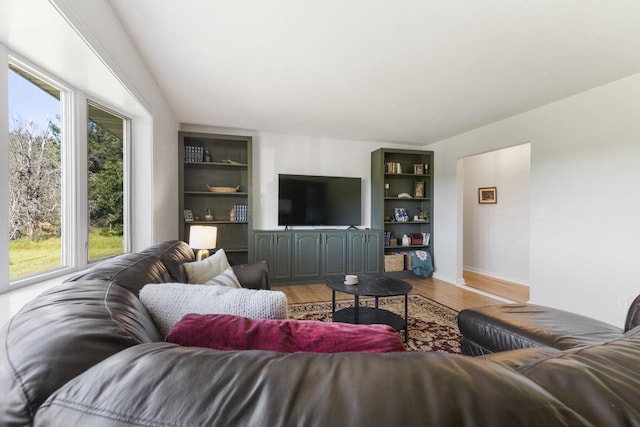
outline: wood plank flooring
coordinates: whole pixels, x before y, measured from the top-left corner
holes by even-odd
[[[494,299],[433,278],[426,279],[415,276],[409,272],[401,278],[412,284],[413,288],[411,294],[419,294],[436,301],[457,311],[470,307],[500,303],[501,302]],[[272,289],[284,292],[287,296],[289,303],[296,303],[326,301],[330,301],[332,295],[331,290],[322,282],[315,284],[285,285],[274,285]],[[353,300],[353,296],[336,292],[336,298],[339,300]]]

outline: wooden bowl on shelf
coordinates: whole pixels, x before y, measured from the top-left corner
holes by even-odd
[[[221,187],[211,186],[207,185],[208,188],[210,192],[219,193],[233,193],[238,191],[240,187],[239,185],[235,187]]]

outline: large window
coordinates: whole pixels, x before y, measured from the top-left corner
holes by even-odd
[[[0,137],[0,155],[3,177],[0,183],[1,218],[0,233],[5,246],[0,249],[1,270],[0,293],[15,287],[36,283],[50,277],[86,267],[89,263],[120,254],[129,250],[129,147],[131,120],[113,110],[88,100],[84,93],[72,88],[24,61],[11,56],[0,57],[4,61],[2,79],[6,79],[7,91],[0,90],[0,102],[6,103],[8,117],[0,122],[4,137]]]
[[[102,107],[89,102],[88,109],[88,194],[89,228],[88,238],[89,260],[95,260],[122,253],[125,248],[125,161],[125,140],[127,133],[127,121]]]
[[[62,207],[63,203],[62,172],[63,164],[61,130],[61,91],[50,83],[12,64],[9,68],[9,131],[8,146],[9,168],[9,215],[10,279],[14,280],[63,267],[62,234]]]

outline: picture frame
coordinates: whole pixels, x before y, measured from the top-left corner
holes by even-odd
[[[193,213],[192,212],[190,209],[184,209],[184,221],[189,222],[190,222],[194,221]]]
[[[478,189],[478,204],[497,204],[497,187],[483,187]]]
[[[419,175],[425,174],[424,173],[424,165],[422,164],[414,164],[413,166],[414,170],[414,174]]]
[[[405,208],[400,207],[396,207],[395,209],[394,207],[394,218],[396,222],[407,222],[409,219],[408,214]]]
[[[416,198],[423,198],[425,197],[424,186],[424,181],[416,181],[415,183],[414,196]]]

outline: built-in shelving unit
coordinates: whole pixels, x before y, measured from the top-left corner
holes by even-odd
[[[217,247],[225,250],[231,264],[247,263],[252,253],[251,235],[252,225],[251,205],[252,137],[243,136],[179,132],[179,155],[181,160],[179,174],[179,239],[188,242],[190,226],[195,225],[210,225],[218,227]],[[239,186],[238,191],[228,192],[210,191],[209,186],[235,188]],[[210,212],[212,219],[205,219],[206,212]],[[192,220],[185,211],[190,211]]]
[[[433,241],[433,151],[390,149],[382,148],[372,152],[372,228],[384,230],[384,253],[390,253],[417,249],[428,250],[433,257],[432,247]],[[403,246],[401,239],[405,235],[411,238],[412,244]],[[403,208],[407,215],[406,221],[398,217]],[[415,215],[421,216],[426,213],[426,219],[414,220]],[[395,240],[396,244],[392,246],[391,241]],[[421,242],[418,235],[422,237]]]

